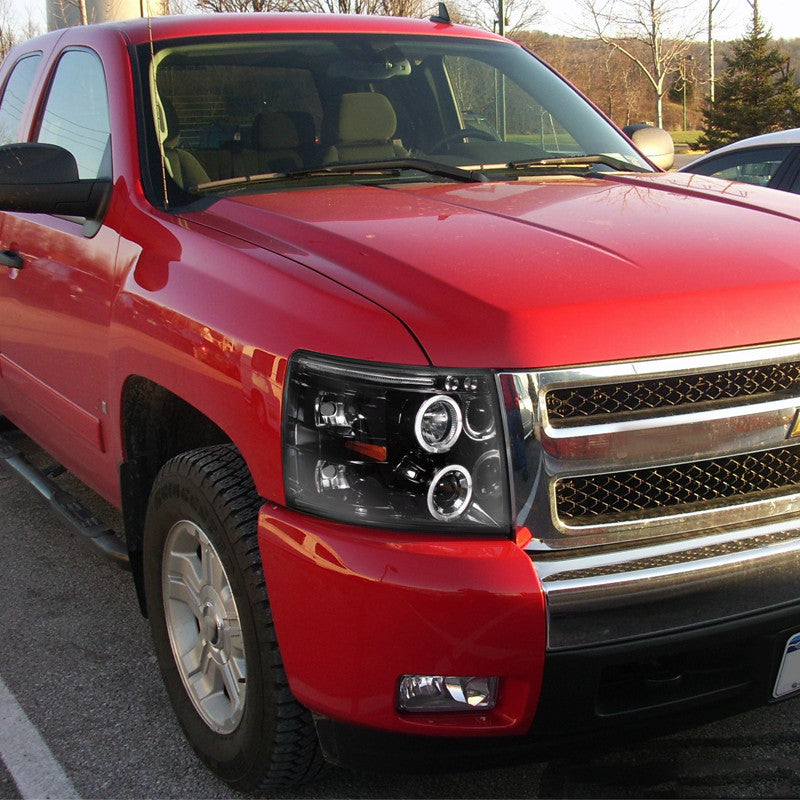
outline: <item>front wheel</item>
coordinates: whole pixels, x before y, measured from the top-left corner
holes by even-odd
[[[144,537],[144,579],[153,641],[168,693],[186,736],[202,760],[223,779],[240,791],[288,789],[310,780],[321,770],[322,760],[310,713],[294,699],[289,689],[274,630],[257,543],[257,513],[261,502],[243,459],[231,444],[191,451],[166,462],[155,482],[148,507]]]

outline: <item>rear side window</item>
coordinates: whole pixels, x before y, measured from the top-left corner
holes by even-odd
[[[38,142],[60,145],[74,155],[78,165],[80,179],[111,178],[110,153],[110,128],[106,82],[101,62],[94,53],[84,50],[72,50],[66,52],[59,61],[48,96],[40,127]]]
[[[791,147],[768,147],[737,151],[723,155],[699,165],[695,168],[689,167],[690,171],[705,175],[762,186],[767,186],[791,151]]]
[[[287,114],[306,113],[314,137],[319,132],[322,110],[312,75],[307,69],[282,67],[259,67],[246,64],[226,63],[195,64],[179,62],[164,64],[159,73],[159,94],[173,107],[179,123],[179,146],[194,149],[230,147],[233,142],[241,142],[245,147],[257,144],[258,135],[254,125],[257,115],[266,110],[279,110]]]
[[[4,145],[17,142],[22,140],[20,125],[25,109],[29,94],[41,60],[41,53],[35,53],[20,59],[13,68],[0,101],[0,145]]]

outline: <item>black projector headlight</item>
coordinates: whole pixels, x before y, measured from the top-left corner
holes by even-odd
[[[377,365],[309,354],[297,354],[290,360],[284,409],[284,471],[287,502],[293,508],[340,521],[409,530],[508,532],[510,528],[508,482],[497,389],[494,374],[484,371],[459,371]]]

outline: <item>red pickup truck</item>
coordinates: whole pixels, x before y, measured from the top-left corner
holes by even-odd
[[[430,21],[318,15],[216,15],[129,21],[57,31],[15,47],[0,69],[0,405],[3,416],[123,513],[124,539],[107,529],[26,462],[8,438],[0,454],[100,551],[130,567],[172,703],[193,748],[216,773],[240,789],[281,790],[314,777],[323,763],[416,768],[556,752],[685,725],[794,695],[800,687],[800,267],[800,197],[693,175],[662,173],[590,103],[524,48],[491,34],[453,25],[443,9]]]

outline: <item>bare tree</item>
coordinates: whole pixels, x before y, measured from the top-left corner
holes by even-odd
[[[284,2],[284,0],[197,0],[197,6],[201,11],[218,13],[225,12],[257,12],[280,11],[290,10],[288,2]]]
[[[43,32],[39,24],[33,20],[29,9],[27,9],[28,15],[25,23],[19,31],[19,39],[22,41],[41,35]]]
[[[164,15],[176,15],[192,13],[197,11],[198,9],[197,3],[193,0],[165,0]]]
[[[17,43],[41,34],[42,32],[38,24],[33,21],[30,8],[27,9],[27,18],[23,26],[19,27],[14,11],[14,5],[12,0],[0,0],[0,61],[5,58],[11,48]]]
[[[391,16],[414,17],[420,17],[424,16],[427,5],[423,0],[381,0],[379,7],[378,13]]]
[[[465,0],[459,4],[459,12],[464,21],[482,28],[495,31],[501,34],[513,36],[524,30],[529,29],[539,19],[543,16],[545,10],[539,0]]]
[[[422,0],[196,0],[197,7],[203,11],[217,12],[272,11],[291,11],[362,14],[381,14],[397,16],[421,16],[428,4]],[[189,0],[170,0],[170,3],[185,3]]]
[[[605,53],[597,53],[592,63],[591,75],[595,81],[603,86],[603,92],[592,90],[589,95],[599,97],[604,94],[606,98],[606,106],[603,110],[622,127],[642,118],[642,100],[643,96],[640,73],[635,64],[615,50],[606,48]]]
[[[86,25],[97,20],[90,20],[88,12],[86,0],[56,0],[56,2],[47,4],[48,26],[50,29],[67,27],[77,25]]]
[[[584,29],[632,61],[647,79],[653,92],[655,123],[663,126],[663,97],[670,87],[670,77],[679,72],[693,42],[705,27],[705,19],[693,10],[693,0],[577,0],[588,21]]]
[[[14,22],[13,12],[11,6],[11,0],[0,0],[0,61],[5,56],[18,39]]]
[[[381,13],[379,10],[381,5],[380,0],[293,0],[298,10],[315,12],[330,13],[337,13],[374,14]]]
[[[714,30],[720,23],[716,16],[717,12],[721,5],[722,0],[708,0],[708,94],[709,106],[713,106],[715,101],[716,73],[716,45],[714,35]],[[722,17],[721,23],[724,27],[727,24],[732,14],[732,11],[729,6],[728,13]],[[753,3],[749,0],[747,1],[752,7]]]

